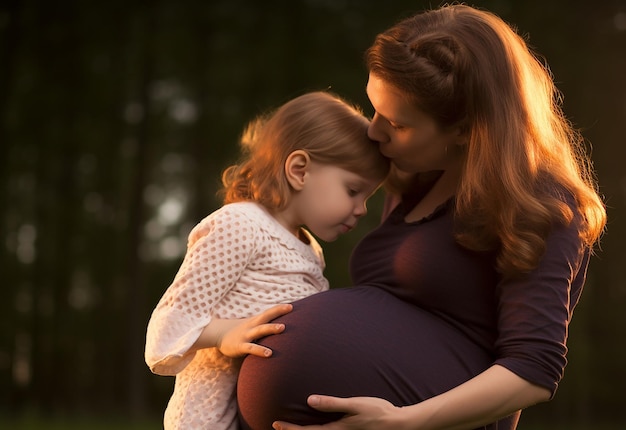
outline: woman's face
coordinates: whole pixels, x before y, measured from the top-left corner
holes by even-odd
[[[458,165],[458,145],[462,144],[459,129],[442,130],[430,115],[415,108],[399,90],[373,74],[370,74],[367,86],[367,93],[375,112],[368,130],[369,138],[379,142],[380,150],[400,171],[410,174],[440,170],[446,170]]]

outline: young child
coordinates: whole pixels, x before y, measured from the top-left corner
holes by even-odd
[[[146,363],[155,374],[176,375],[175,388],[165,413],[164,429],[237,429],[235,388],[241,357],[247,354],[269,356],[272,351],[252,342],[259,338],[283,330],[282,325],[268,322],[287,311],[290,305],[277,306],[329,289],[323,273],[325,265],[321,248],[316,240],[303,226],[323,241],[332,241],[355,226],[359,217],[366,213],[366,201],[382,183],[388,172],[388,162],[380,153],[376,144],[367,137],[368,121],[357,108],[328,92],[312,92],[293,99],[269,115],[259,117],[248,126],[241,140],[245,155],[243,162],[225,169],[222,177],[224,206],[201,221],[190,233],[186,256],[174,280],[157,305],[148,324],[145,354]]]

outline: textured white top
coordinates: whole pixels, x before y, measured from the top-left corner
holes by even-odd
[[[152,372],[162,375],[176,375],[175,389],[165,413],[164,426],[166,430],[177,429],[237,429],[237,417],[235,389],[240,360],[225,357],[215,347],[189,353],[189,349],[212,318],[243,318],[255,315],[278,303],[288,303],[312,294],[328,289],[328,282],[323,275],[325,265],[320,245],[309,233],[303,230],[310,243],[305,244],[281,225],[260,205],[250,202],[240,202],[226,205],[202,220],[189,234],[187,253],[176,277],[159,302],[152,314],[147,330],[145,359]]]

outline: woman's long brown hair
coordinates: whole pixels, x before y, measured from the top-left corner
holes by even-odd
[[[582,138],[562,113],[560,94],[554,84],[549,70],[529,48],[524,40],[505,22],[491,13],[462,5],[452,5],[407,18],[378,36],[366,55],[367,65],[371,73],[404,92],[417,108],[431,115],[442,128],[460,127],[468,136],[462,180],[456,196],[456,241],[472,250],[498,250],[498,269],[504,276],[513,276],[532,270],[544,253],[547,234],[555,222],[566,224],[572,222],[576,210],[580,216],[579,232],[584,244],[592,247],[599,239],[606,223],[606,213]]]

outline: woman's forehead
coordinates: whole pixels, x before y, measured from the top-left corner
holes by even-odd
[[[400,123],[408,123],[414,120],[418,116],[424,115],[409,101],[409,98],[399,89],[373,74],[370,74],[366,88],[366,91],[372,105],[377,113],[390,121]]]

